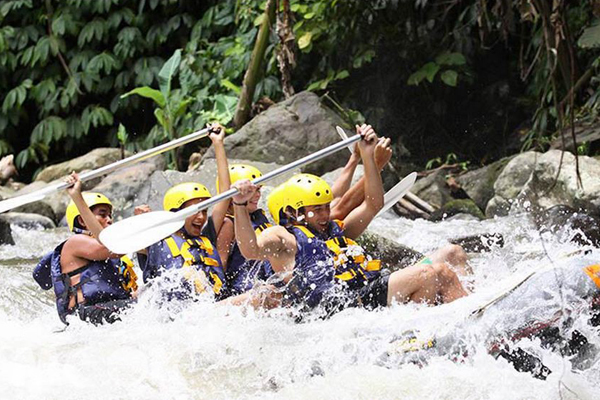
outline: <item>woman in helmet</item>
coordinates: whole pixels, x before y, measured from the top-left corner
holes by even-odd
[[[230,209],[221,229],[218,234],[217,246],[224,268],[230,295],[239,294],[250,290],[257,279],[266,279],[271,273],[270,264],[254,260],[246,260],[241,253],[235,239],[233,210]],[[262,209],[257,207],[261,196],[260,187],[258,187],[253,196],[248,201],[248,209],[252,226],[257,235],[271,225]],[[241,164],[234,164],[229,167],[229,176],[232,184],[244,179],[253,180],[262,176],[261,172],[253,166]],[[217,189],[221,192],[220,183],[217,178]]]
[[[311,308],[322,304],[328,313],[337,311],[347,306],[360,305],[370,309],[389,305],[395,301],[450,302],[466,294],[454,272],[444,263],[418,264],[384,276],[380,275],[377,262],[368,258],[352,240],[362,233],[383,205],[383,191],[380,174],[374,159],[374,154],[377,138],[371,127],[363,125],[358,131],[364,138],[359,144],[365,170],[364,188],[365,198],[364,202],[348,214],[344,221],[330,221],[330,204],[333,199],[332,191],[328,184],[320,178],[307,174],[298,175],[286,182],[282,205],[289,222],[288,227],[277,226],[266,230],[257,238],[248,226],[247,200],[252,196],[255,189],[249,182],[244,181],[236,185],[241,193],[233,198],[236,214],[235,226],[238,243],[243,254],[249,259],[268,259],[276,273],[287,273],[286,300]],[[248,300],[255,306],[260,305],[264,298],[250,295],[236,297],[229,301],[233,304],[241,304]]]
[[[81,193],[81,183],[77,174],[73,173],[66,181],[72,185],[67,191],[72,199],[66,210],[66,218],[69,229],[76,234],[60,244],[53,252],[46,255],[34,270],[34,277],[43,289],[54,288],[58,313],[62,322],[67,323],[66,318],[69,314],[77,313],[81,319],[97,324],[119,320],[119,312],[133,303],[137,288],[136,277],[132,268],[134,264],[127,258],[113,254],[96,239],[104,228],[112,223],[112,203],[102,194],[89,192]]]
[[[185,285],[193,284],[196,292],[204,292],[209,285],[217,299],[225,296],[227,292],[225,277],[221,260],[216,248],[217,234],[221,228],[228,208],[228,202],[219,202],[213,209],[210,219],[206,210],[202,210],[186,219],[182,228],[170,236],[148,247],[146,261],[142,266],[144,283],[160,275],[167,270],[181,269],[184,277]],[[163,201],[164,210],[174,212],[197,204],[211,197],[210,193],[204,185],[194,182],[186,182],[171,187],[165,194]],[[230,187],[227,161],[223,143],[225,129],[218,124],[213,124],[209,136],[214,146],[221,189],[225,191]],[[182,291],[176,290],[168,293],[168,297],[187,297],[192,289],[188,287]]]

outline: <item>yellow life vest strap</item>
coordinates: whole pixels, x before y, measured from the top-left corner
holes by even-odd
[[[120,258],[123,269],[122,274],[125,280],[122,284],[123,288],[127,291],[131,292],[135,292],[138,288],[137,281],[137,275],[133,269],[134,263],[128,256],[124,256]]]
[[[595,265],[590,265],[584,268],[585,273],[589,276],[596,285],[600,288],[600,264],[593,264]]]
[[[165,239],[165,243],[166,243],[173,257],[177,257],[182,254],[181,253],[179,248],[174,238],[170,237],[169,237]]]

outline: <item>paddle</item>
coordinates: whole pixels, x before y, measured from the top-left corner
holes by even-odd
[[[415,183],[417,176],[417,172],[412,172],[403,179],[391,189],[385,193],[384,198],[384,203],[383,207],[376,216],[377,217],[384,213],[395,204],[403,197],[405,196]]]
[[[107,174],[116,170],[146,159],[199,139],[208,135],[210,129],[206,128],[177,139],[176,139],[151,149],[146,150],[124,159],[92,171],[87,172],[80,175],[80,180],[83,182]],[[70,186],[66,183],[63,182],[50,185],[34,192],[0,201],[0,214],[14,208],[41,200],[48,195],[65,189]]]
[[[237,193],[237,189],[233,188],[229,190],[197,204],[183,209],[177,212],[155,211],[131,217],[113,224],[102,231],[99,238],[104,245],[115,254],[125,254],[137,251],[157,242],[177,231],[183,226],[186,218],[223,200],[229,199]],[[296,168],[318,160],[354,143],[362,139],[359,134],[345,140],[341,141],[266,174],[252,181],[256,185],[260,184]]]

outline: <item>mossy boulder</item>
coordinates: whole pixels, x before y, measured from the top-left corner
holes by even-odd
[[[446,203],[439,209],[434,212],[431,217],[431,221],[439,221],[452,216],[459,214],[468,214],[476,217],[480,219],[485,219],[485,216],[482,211],[473,200],[469,199],[456,199],[450,201]]]
[[[404,268],[413,264],[425,256],[419,252],[373,232],[366,231],[357,239],[357,243],[365,249],[366,253],[373,257],[373,259],[378,259],[382,261],[382,267],[392,271]]]

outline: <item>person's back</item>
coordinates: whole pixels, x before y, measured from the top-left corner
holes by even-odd
[[[76,233],[43,258],[34,271],[34,277],[44,290],[53,287],[56,297],[57,310],[62,321],[66,323],[66,318],[69,314],[78,313],[80,318],[94,323],[113,322],[118,319],[118,314],[120,310],[129,306],[133,300],[134,294],[137,288],[136,277],[129,260],[113,254],[96,239],[102,229],[112,223],[112,205],[106,197],[98,193],[81,193],[81,183],[75,173],[67,181],[73,185],[68,191],[73,200],[67,208],[66,218],[70,230]]]

